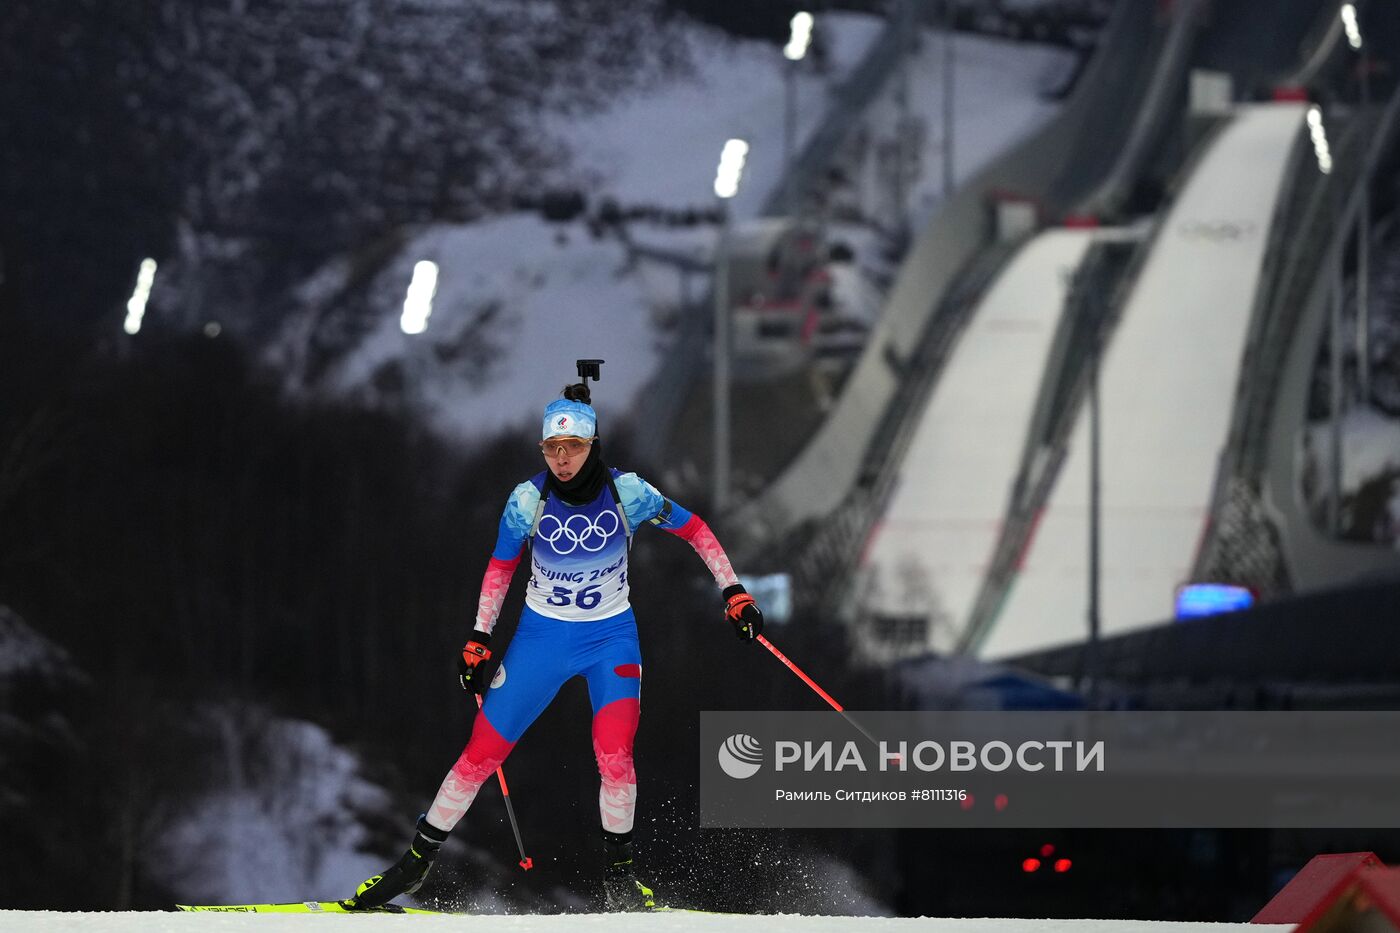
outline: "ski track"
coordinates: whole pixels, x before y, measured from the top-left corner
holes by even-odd
[[[1237,930],[1264,933],[1294,929],[1291,925],[1279,925],[1162,921],[1097,920],[878,918],[783,915],[611,914],[490,915],[491,933],[588,933],[595,930],[611,933],[684,933],[739,928],[787,933],[852,933],[856,931],[920,931],[924,933],[1143,933],[1230,933]],[[0,910],[0,928],[10,933],[58,933],[62,931],[102,931],[106,933],[172,933],[256,930],[260,933],[304,932],[305,924],[323,924],[330,915],[312,920],[306,915],[203,914],[147,912],[76,912]],[[414,929],[463,929],[463,915],[434,916],[372,915],[328,923],[347,923],[359,931]]]

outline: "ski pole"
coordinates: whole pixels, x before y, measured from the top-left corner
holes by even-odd
[[[496,773],[501,789],[507,813],[521,859],[519,865],[528,872],[533,866],[533,860],[525,854],[522,838],[517,819],[514,812],[506,779],[504,774],[503,767],[498,766]],[[480,711],[483,705],[482,697],[477,693],[476,700]]]
[[[842,715],[850,724],[873,744],[879,745],[877,740],[852,717],[843,707],[804,672],[762,635],[758,635],[756,640],[766,648],[780,661],[802,680],[834,709]]]

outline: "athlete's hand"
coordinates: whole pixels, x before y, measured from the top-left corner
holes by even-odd
[[[734,626],[736,634],[741,640],[752,641],[762,634],[764,621],[763,616],[756,603],[741,584],[736,584],[724,589],[722,594],[726,601],[725,617]]]
[[[489,645],[491,638],[489,633],[474,631],[471,639],[464,645],[457,659],[459,679],[464,690],[483,693],[488,686],[494,673],[495,664],[489,663],[492,657]]]

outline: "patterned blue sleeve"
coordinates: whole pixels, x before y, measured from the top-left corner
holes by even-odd
[[[650,521],[665,529],[672,530],[682,526],[691,518],[691,513],[665,498],[656,488],[633,472],[616,475],[614,482],[629,524],[634,531],[644,523]]]
[[[540,492],[531,481],[527,481],[515,487],[510,496],[500,521],[497,542],[492,554],[493,558],[509,561],[520,556],[525,542],[531,531],[540,497]]]

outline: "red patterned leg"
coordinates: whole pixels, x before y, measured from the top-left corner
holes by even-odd
[[[440,829],[451,831],[468,810],[482,785],[502,763],[511,751],[514,743],[504,740],[482,712],[477,714],[470,739],[458,760],[446,776],[427,814],[428,822]]]
[[[636,778],[633,760],[633,743],[639,720],[640,704],[637,698],[623,698],[607,704],[594,715],[592,730],[593,743],[601,780],[599,800],[602,829],[616,833],[626,833],[632,830],[636,798]]]

